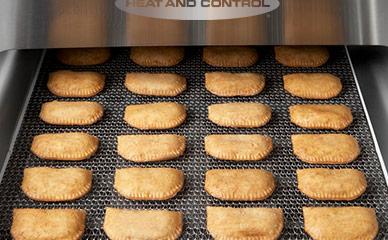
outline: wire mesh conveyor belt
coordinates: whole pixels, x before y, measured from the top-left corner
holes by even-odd
[[[200,48],[186,48],[185,60],[175,67],[163,68],[147,68],[138,66],[129,61],[129,48],[114,48],[112,58],[106,63],[98,66],[80,67],[65,66],[57,62],[53,51],[48,51],[44,61],[7,166],[0,187],[0,239],[9,239],[13,208],[33,207],[38,208],[56,208],[60,207],[81,208],[87,210],[87,221],[84,239],[106,239],[102,228],[104,208],[108,206],[141,209],[164,209],[178,210],[184,212],[184,231],[181,239],[210,239],[206,229],[206,217],[205,206],[216,205],[241,207],[256,206],[283,208],[285,216],[285,226],[281,239],[307,239],[303,229],[302,206],[345,206],[356,205],[376,208],[380,228],[378,239],[388,238],[388,190],[356,85],[344,47],[334,47],[330,49],[331,57],[328,63],[318,68],[286,68],[275,62],[271,48],[259,48],[260,59],[256,65],[246,68],[217,68],[209,66],[202,62]],[[290,135],[294,133],[331,132],[335,131],[312,131],[299,128],[290,123],[287,109],[289,105],[301,103],[338,103],[345,104],[353,110],[354,122],[349,128],[341,132],[353,135],[359,140],[363,152],[358,159],[345,166],[362,170],[366,175],[368,183],[367,192],[355,201],[318,201],[307,198],[298,191],[296,180],[296,168],[319,167],[303,163],[292,154]],[[140,134],[145,132],[129,127],[123,120],[124,107],[129,104],[154,102],[157,101],[175,101],[186,105],[188,109],[188,119],[183,125],[175,129],[160,131],[147,131],[147,133],[173,133],[185,135],[188,141],[185,156],[175,160],[156,163],[138,164],[123,160],[116,152],[116,136],[122,134]],[[60,99],[49,92],[46,86],[48,73],[60,69],[87,70],[97,71],[108,75],[104,91],[98,95],[87,100],[97,101],[104,105],[105,114],[101,122],[87,127],[65,127],[51,126],[42,122],[39,118],[40,107],[43,102]],[[34,166],[73,167],[81,167],[93,170],[93,188],[89,194],[77,201],[54,203],[44,203],[30,200],[22,193],[20,186],[24,168]],[[171,167],[183,170],[185,174],[185,187],[175,198],[165,201],[131,201],[118,196],[113,187],[114,169],[132,166]],[[252,202],[224,202],[209,196],[204,189],[204,177],[206,170],[216,168],[262,168],[270,171],[276,176],[277,187],[273,195],[264,201]],[[98,153],[89,160],[77,162],[43,161],[33,155],[29,150],[33,136],[38,134],[64,131],[85,131],[98,137],[101,141]],[[213,133],[259,133],[271,136],[274,141],[274,151],[266,160],[257,162],[235,162],[215,160],[205,154],[203,140],[205,136]],[[269,124],[259,129],[236,129],[219,127],[207,120],[207,106],[216,102],[255,101],[269,104],[273,110],[273,116]],[[331,100],[320,101],[304,100],[290,96],[283,89],[282,75],[294,72],[330,72],[341,78],[344,88],[340,96]],[[266,78],[266,87],[262,93],[253,97],[244,97],[224,98],[215,96],[206,91],[204,84],[204,73],[210,71],[255,72],[264,74]],[[166,98],[141,96],[130,93],[124,86],[125,72],[172,72],[184,75],[187,79],[189,89],[179,96]],[[338,168],[343,166],[336,165],[331,167]]]

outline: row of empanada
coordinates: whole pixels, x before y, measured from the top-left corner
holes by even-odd
[[[135,239],[176,239],[181,235],[183,228],[183,215],[180,211],[158,210],[145,210],[123,209],[107,207],[105,213],[103,228],[110,240]],[[13,218],[11,230],[12,237],[16,240],[34,239],[38,240],[43,239],[66,239],[77,240],[81,239],[85,231],[86,219],[86,211],[79,209],[63,208],[49,209],[27,208],[13,209]]]
[[[291,122],[300,127],[311,129],[330,129],[337,130],[346,128],[352,123],[353,119],[351,109],[344,105],[334,104],[303,104],[301,105],[293,105],[289,107],[289,111]],[[239,128],[250,128],[261,127],[268,123],[271,117],[271,107],[265,104],[249,102],[242,103],[238,102],[229,103],[215,104],[208,106],[208,116],[211,121],[219,126]]]
[[[315,164],[344,164],[354,161],[360,153],[360,148],[357,140],[350,135],[342,134],[296,134],[291,136],[291,140],[294,154],[300,159],[305,162]],[[158,135],[121,135],[117,137],[117,151],[120,156],[127,160],[138,162],[151,162],[175,159],[183,155],[186,148],[186,137],[172,134],[160,134]],[[86,133],[78,132],[66,132],[64,133],[51,133],[38,135],[33,138],[31,150],[34,154],[42,159],[49,160],[78,161],[90,158],[98,149],[99,141],[97,137]],[[221,160],[244,161],[258,161],[267,157],[271,152],[273,148],[273,143],[271,138],[265,135],[253,134],[216,134],[206,136],[204,140],[205,149],[206,153],[215,158]]]
[[[207,218],[207,228],[211,236],[215,239],[279,239],[284,226],[284,217],[282,208],[264,208],[260,207],[250,208],[239,208],[208,206],[206,210]],[[130,239],[176,239],[183,233],[183,215],[180,211],[162,210],[149,210],[125,209],[106,207],[103,228],[108,237],[113,240]],[[374,239],[378,232],[378,225],[375,210],[371,208],[353,206],[351,207],[303,207],[304,229],[313,239]],[[85,229],[86,211],[78,209],[37,209],[26,208],[22,209],[14,209],[11,233],[15,240],[24,239],[81,239]]]
[[[268,171],[257,169],[214,169],[206,172],[205,185],[205,190],[212,196],[221,200],[228,201],[256,201],[265,199],[272,195],[275,190],[275,177]],[[319,200],[335,200],[350,201],[358,198],[365,192],[367,185],[365,175],[361,171],[354,169],[334,169],[313,168],[309,169],[297,169],[297,177],[298,187],[301,192],[311,198]]]
[[[95,95],[103,89],[105,82],[105,75],[95,72],[86,71],[80,72],[66,70],[63,70],[50,73],[47,85],[48,89],[55,95],[63,97],[90,97]],[[216,95],[225,97],[242,96],[253,96],[259,94],[264,88],[265,84],[265,80],[263,75],[256,73],[209,72],[205,74],[205,86],[208,91]],[[331,74],[325,73],[297,73],[283,76],[285,90],[295,96],[308,99],[327,99],[335,97],[342,91],[342,85],[340,79]],[[125,83],[126,88],[131,92],[142,95],[161,96],[176,96],[183,92],[187,87],[186,78],[178,74],[168,73],[127,73]]]
[[[71,201],[85,196],[92,189],[92,171],[80,168],[61,168],[36,167],[24,169],[24,173],[21,188],[26,195],[33,200],[46,202]],[[206,171],[204,189],[212,196],[219,199],[229,201],[256,201],[268,198],[275,191],[276,183],[275,178],[271,172],[259,169],[214,169]],[[184,175],[182,171],[172,168],[122,168],[116,170],[114,178],[114,188],[122,197],[132,200],[166,200],[174,197],[184,187]],[[297,175],[298,187],[301,192],[311,198],[319,200],[353,200],[359,197],[365,192],[367,185],[366,178],[362,172],[355,169],[335,169],[313,168],[311,169],[297,169]]]
[[[141,129],[167,129],[176,127],[182,124],[186,119],[186,109],[184,105],[172,102],[158,102],[160,103],[144,104],[140,104],[128,105],[125,110],[124,119],[130,126]],[[45,123],[56,125],[90,125],[95,123],[103,117],[104,110],[102,105],[96,102],[84,101],[50,101],[42,104],[40,115],[40,117]]]
[[[203,61],[212,66],[219,67],[246,67],[254,65],[258,59],[258,54],[255,48],[251,47],[231,46],[221,47],[205,47],[203,50]],[[317,46],[279,46],[275,48],[275,57],[278,62],[286,66],[295,67],[317,67],[326,63],[329,58],[329,53],[326,48]],[[132,47],[130,53],[130,57],[132,61],[139,65],[147,67],[167,67],[176,65],[184,59],[184,47]],[[65,64],[72,65],[90,65],[101,64],[107,61],[110,57],[110,50],[106,48],[96,48],[80,49],[62,49],[57,51],[57,56],[58,60]]]
[[[272,195],[276,188],[275,178],[270,172],[259,169],[214,169],[206,171],[205,186],[205,190],[211,195],[221,200],[230,201],[256,201],[265,199]],[[334,169],[312,168],[310,169],[297,169],[297,175],[298,189],[304,194],[311,198],[318,200],[338,200],[349,201],[354,200],[361,196],[365,191],[367,187],[367,182],[363,172],[355,169]]]
[[[324,207],[313,208],[303,207],[305,230],[313,239],[374,239],[378,231],[378,225],[374,211],[363,208],[330,208]],[[349,201],[358,198],[366,191],[367,183],[364,173],[355,169],[339,169],[317,168],[315,169],[297,169],[297,180],[299,190],[311,198],[319,200]],[[328,135],[315,134],[303,135],[291,135],[294,154],[308,163],[313,164],[319,163],[324,164],[347,164],[354,160],[360,153],[360,148],[356,140],[349,135],[336,133]],[[342,130],[349,126],[353,120],[351,110],[343,105],[321,104],[323,105],[297,105],[289,107],[291,122],[301,127],[313,129],[325,129]],[[292,75],[284,78],[284,88],[294,96],[315,96],[318,93],[322,96],[337,96],[342,87],[339,81],[334,79],[324,82],[320,79],[304,79],[315,85],[316,89],[322,88],[314,94],[311,89],[304,88],[302,75]],[[349,225],[339,222],[338,219],[347,220],[358,219],[362,221],[370,221],[373,215],[373,224],[369,225],[369,229],[361,235],[356,231],[360,230],[358,225]],[[318,151],[310,145],[318,142],[323,143]],[[320,99],[329,99],[329,97],[318,97]]]
[[[345,134],[293,134],[291,138],[293,153],[302,161],[313,164],[343,164],[352,162],[360,155],[360,148],[358,142],[353,136]],[[224,134],[220,135],[209,135],[205,137],[205,149],[207,154],[217,159],[239,161],[254,161],[261,160],[269,155],[273,148],[272,139],[268,136],[253,134]]]
[[[58,70],[49,74],[47,85],[50,92],[57,96],[64,97],[90,97],[94,96],[103,90],[105,83],[105,75],[97,72],[87,71]],[[126,77],[125,86],[132,92],[143,95],[168,96],[176,96],[183,92],[187,86],[185,77],[179,75],[170,73],[128,73]]]
[[[339,95],[342,89],[342,85],[339,78],[329,73],[295,73],[291,74],[283,75],[284,85],[284,89],[292,95],[295,96],[306,99],[327,99],[335,97]],[[243,96],[253,96],[259,94],[264,88],[265,84],[265,80],[263,75],[255,73],[239,73],[217,72],[205,73],[205,86],[208,91],[218,96],[228,97]]]
[[[140,129],[167,129],[174,128],[180,125],[185,121],[187,116],[186,109],[184,105],[172,102],[156,102],[158,103],[140,104],[136,104],[128,105],[125,110],[124,119],[130,126]],[[351,110],[346,105],[326,104],[305,104],[303,105],[294,105],[289,107],[290,118],[292,123],[304,128],[315,129],[332,129],[337,130],[346,128],[352,123],[353,119]],[[221,126],[239,128],[250,128],[261,127],[268,123],[271,118],[272,112],[271,107],[265,104],[252,102],[240,103],[229,103],[215,104],[208,106],[208,111],[209,119],[214,123]],[[103,106],[97,102],[56,101],[43,103],[40,114],[40,118],[47,123],[57,125],[89,125],[97,122],[103,115]]]
[[[207,206],[207,227],[210,234],[216,239],[279,239],[284,226],[284,221],[283,210],[279,208],[235,208],[227,207]],[[340,239],[344,240],[363,239],[374,239],[378,232],[378,223],[374,209],[356,206],[352,207],[303,207],[304,229],[313,239]]]
[[[92,171],[80,168],[61,168],[39,167],[25,168],[21,188],[24,193],[30,198],[37,201],[52,202],[72,201],[84,197],[92,188]],[[122,196],[131,200],[165,200],[174,197],[182,188],[184,184],[184,175],[182,171],[172,168],[122,168],[116,170],[114,178],[114,189]]]

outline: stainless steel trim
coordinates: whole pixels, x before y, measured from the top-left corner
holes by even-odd
[[[0,165],[1,169],[0,174],[0,182],[2,178],[10,156],[26,110],[29,100],[34,88],[44,57],[44,51],[40,50],[32,50],[16,51],[12,50],[6,52],[0,53],[0,112],[2,113],[0,116]]]
[[[349,51],[347,47],[345,47],[346,51],[346,54],[348,58],[356,84],[357,88],[360,98],[363,109],[365,113],[370,130],[376,150],[377,155],[380,162],[387,186],[388,186],[388,170],[382,155],[375,132],[367,107],[365,103],[364,97],[362,93],[356,73],[350,56]]]
[[[189,20],[185,21],[160,19],[144,17],[129,14],[116,8],[114,0],[36,0],[32,1],[16,0],[1,0],[0,17],[0,51],[8,49],[24,49],[78,47],[155,45],[275,45],[279,44],[364,45],[388,45],[388,32],[386,26],[388,19],[388,0],[280,0],[280,7],[273,11],[262,15],[237,19],[206,21]]]

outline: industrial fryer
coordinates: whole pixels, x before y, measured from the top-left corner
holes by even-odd
[[[87,211],[87,221],[83,239],[108,239],[102,228],[106,206],[139,209],[166,209],[183,211],[184,227],[181,239],[211,239],[206,227],[206,206],[259,207],[276,207],[284,210],[284,228],[280,239],[309,239],[303,228],[302,206],[362,206],[375,208],[379,225],[378,239],[388,239],[388,175],[386,166],[388,157],[388,80],[388,39],[387,18],[388,2],[381,0],[306,1],[302,0],[257,1],[256,9],[245,12],[224,6],[219,9],[198,5],[184,17],[175,11],[163,9],[140,11],[134,1],[81,0],[57,1],[2,1],[0,31],[0,154],[1,171],[0,196],[0,239],[11,239],[12,209],[28,207],[37,208],[79,208]],[[344,104],[352,109],[354,120],[351,126],[340,132],[350,134],[360,141],[361,151],[359,159],[345,166],[362,170],[366,175],[368,186],[366,193],[354,201],[319,201],[308,198],[297,190],[296,169],[311,167],[329,167],[325,165],[310,165],[299,160],[293,155],[290,136],[295,133],[331,133],[336,131],[328,130],[311,131],[297,127],[290,122],[287,108],[291,105],[302,103],[327,103]],[[156,102],[172,101],[184,104],[188,110],[188,118],[182,126],[168,130],[151,130],[149,134],[170,133],[184,135],[187,139],[187,148],[183,157],[170,161],[142,164],[125,161],[117,153],[117,136],[121,134],[139,134],[145,132],[131,127],[123,121],[124,107],[129,104]],[[59,127],[46,124],[39,119],[40,104],[54,100],[66,100],[50,93],[46,86],[49,72],[68,69],[96,71],[107,75],[105,89],[97,96],[84,99],[101,103],[105,108],[104,118],[95,125]],[[24,168],[36,166],[61,167],[82,167],[93,171],[93,187],[89,194],[75,201],[50,203],[34,201],[26,197],[20,188]],[[130,201],[119,196],[113,188],[113,178],[116,167],[174,167],[185,172],[185,187],[175,198],[165,201]],[[273,195],[264,201],[221,201],[210,196],[204,189],[205,171],[217,168],[259,168],[271,171],[276,178],[277,187]],[[77,162],[43,161],[30,152],[31,140],[36,134],[83,130],[100,138],[99,150],[90,160]],[[274,150],[264,162],[232,162],[215,160],[204,152],[204,136],[217,133],[261,133],[273,138]],[[220,128],[207,119],[207,107],[210,103],[256,101],[270,105],[274,111],[269,125],[256,129],[240,129]],[[283,88],[282,75],[299,72],[327,72],[339,76],[344,89],[338,97],[328,100],[302,100],[286,93]],[[225,98],[214,96],[205,90],[204,73],[213,71],[242,72],[258,72],[266,77],[266,88],[258,96]],[[179,73],[187,78],[187,91],[176,97],[137,96],[124,89],[124,81],[126,72]],[[212,45],[254,45],[259,54],[259,61],[251,67],[229,68],[208,66],[202,59],[202,47]],[[283,66],[276,62],[273,50],[274,45],[328,45],[330,59],[325,65],[315,68],[292,68]],[[128,59],[131,46],[185,46],[185,59],[174,67],[141,67]],[[60,63],[55,56],[56,48],[72,48],[76,47],[111,47],[112,55],[107,63],[91,66],[71,66]],[[178,10],[187,11],[188,3],[177,6]],[[344,165],[333,165],[329,168],[340,168]],[[255,8],[252,0],[248,7]]]

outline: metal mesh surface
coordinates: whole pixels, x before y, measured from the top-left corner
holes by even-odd
[[[303,230],[302,206],[347,206],[356,205],[376,208],[380,228],[378,239],[388,238],[388,191],[383,174],[352,73],[350,65],[343,47],[334,47],[330,49],[331,57],[327,64],[318,68],[286,68],[275,62],[271,48],[259,48],[260,59],[255,66],[246,68],[220,68],[210,67],[201,61],[201,52],[199,48],[187,48],[185,61],[174,67],[164,68],[145,68],[136,65],[129,60],[129,50],[125,48],[116,48],[110,61],[102,65],[86,67],[74,67],[62,65],[56,61],[52,50],[47,53],[20,130],[0,187],[0,231],[1,239],[10,238],[9,231],[12,219],[12,209],[25,207],[46,208],[81,208],[87,210],[87,221],[84,239],[106,239],[102,226],[105,206],[144,209],[162,208],[182,211],[184,215],[184,231],[181,239],[206,239],[210,238],[206,229],[206,216],[205,207],[209,205],[244,207],[255,206],[284,208],[285,226],[281,239],[308,239]],[[338,201],[314,201],[298,192],[295,169],[321,166],[302,163],[292,153],[290,135],[294,133],[327,133],[336,131],[322,131],[304,130],[290,123],[287,109],[289,105],[301,103],[342,103],[352,108],[354,123],[347,129],[341,132],[351,134],[358,139],[362,148],[362,155],[351,164],[331,167],[350,167],[362,170],[366,175],[368,182],[367,192],[358,199],[350,202]],[[41,103],[61,98],[52,95],[46,88],[48,73],[60,69],[94,70],[107,75],[106,88],[98,96],[87,99],[102,103],[105,108],[104,118],[97,124],[85,127],[65,127],[51,126],[44,123],[38,117]],[[93,189],[87,196],[75,201],[60,203],[43,203],[30,200],[22,193],[20,186],[24,168],[34,166],[73,167],[84,167],[93,171]],[[165,201],[131,201],[118,196],[113,187],[114,169],[131,166],[172,167],[183,170],[185,174],[185,187],[175,198]],[[206,170],[215,168],[262,168],[270,171],[276,176],[277,188],[273,195],[266,200],[257,202],[224,202],[209,196],[204,190],[204,177]],[[186,153],[179,159],[157,163],[138,164],[123,160],[116,152],[116,136],[122,134],[143,134],[146,133],[175,133],[185,135],[188,141]],[[33,136],[38,134],[63,131],[85,131],[97,136],[101,142],[99,152],[89,160],[78,162],[43,161],[32,154],[29,150]],[[271,136],[274,141],[274,152],[264,161],[239,163],[215,160],[205,154],[203,140],[206,135],[215,133],[259,133]],[[175,129],[159,131],[142,131],[129,127],[123,120],[124,107],[129,104],[154,102],[156,101],[174,101],[184,104],[188,107],[188,119],[183,125]],[[259,129],[236,129],[219,127],[207,120],[207,108],[209,104],[234,101],[251,101],[267,103],[273,108],[273,116],[269,124]],[[329,72],[341,77],[344,88],[340,96],[332,100],[320,101],[303,100],[291,96],[283,90],[282,75],[294,72]],[[252,97],[223,98],[215,96],[206,91],[204,84],[204,72],[217,71],[243,72],[247,71],[262,73],[266,78],[266,88],[260,95]],[[165,72],[173,72],[184,75],[188,82],[188,90],[178,97],[150,97],[134,95],[124,88],[125,72]]]

